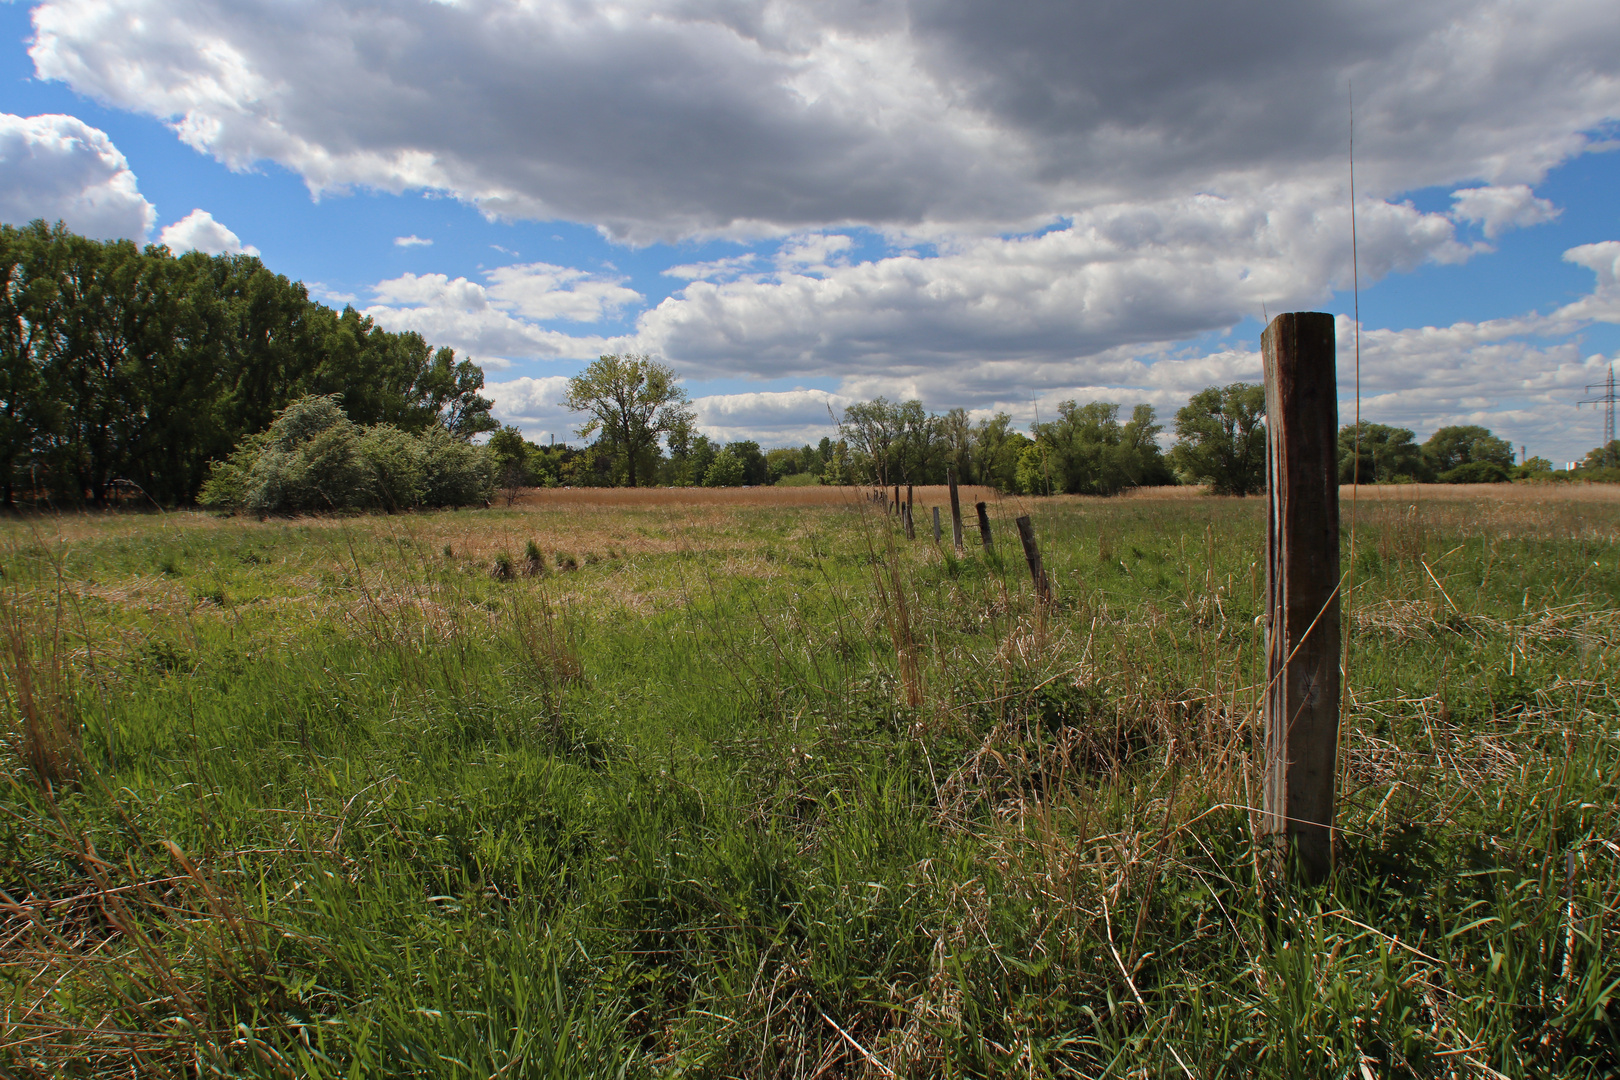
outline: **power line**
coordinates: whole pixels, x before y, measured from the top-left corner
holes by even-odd
[[[1616,438],[1615,405],[1617,401],[1614,364],[1611,360],[1607,373],[1606,382],[1602,384],[1588,384],[1585,388],[1585,392],[1590,395],[1601,389],[1603,394],[1580,399],[1576,406],[1584,404],[1603,404],[1605,408],[1605,421],[1603,451],[1603,463],[1605,468],[1614,467],[1614,445]]]

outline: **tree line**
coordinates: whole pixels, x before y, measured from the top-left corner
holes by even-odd
[[[184,254],[122,240],[95,241],[37,220],[24,228],[0,225],[0,499],[8,509],[20,502],[105,505],[127,490],[166,506],[205,502],[269,511],[347,506],[411,507],[471,502],[531,485],[938,484],[953,472],[960,481],[1023,494],[1113,494],[1139,486],[1202,482],[1218,493],[1247,494],[1264,490],[1264,391],[1243,383],[1203,389],[1175,414],[1173,445],[1161,447],[1164,429],[1151,405],[1067,401],[1022,432],[1005,412],[974,420],[961,408],[933,414],[917,400],[851,403],[819,444],[765,448],[753,440],[714,441],[697,430],[690,400],[672,369],[644,355],[602,356],[570,381],[566,405],[583,415],[579,445],[539,446],[494,423],[480,368],[416,334],[387,332],[349,306],[340,312],[310,299],[303,284],[271,272],[255,256]],[[1340,432],[1341,479],[1365,482],[1487,482],[1551,472],[1540,458],[1514,464],[1511,446],[1481,426],[1444,427],[1420,445],[1410,430],[1367,423]],[[477,456],[455,450],[483,432],[493,433]],[[1618,447],[1593,453],[1592,469],[1619,460]],[[318,484],[309,469],[335,468]],[[275,434],[271,425],[299,405]]]
[[[1200,390],[1174,415],[1174,443],[1165,452],[1158,438],[1164,431],[1151,404],[1139,403],[1126,416],[1118,403],[1062,401],[1055,417],[1033,423],[1026,436],[1005,412],[973,421],[962,408],[932,414],[917,400],[896,402],[880,397],[847,406],[836,424],[838,438],[824,437],[818,445],[764,450],[752,440],[718,444],[695,432],[689,400],[671,369],[645,356],[603,356],[571,381],[567,404],[588,417],[579,435],[596,439],[581,452],[536,447],[511,428],[494,436],[510,484],[588,482],[726,486],[778,483],[922,485],[943,483],[952,471],[960,481],[1020,494],[1115,494],[1130,488],[1187,483],[1208,485],[1216,494],[1248,495],[1264,491],[1266,480],[1265,403],[1263,386],[1237,383]],[[1344,483],[1484,483],[1551,475],[1551,463],[1537,457],[1515,464],[1511,445],[1479,425],[1444,426],[1419,445],[1412,430],[1365,422],[1343,426],[1338,435],[1340,476]],[[1607,455],[1595,449],[1588,466],[1620,460],[1620,442]]]
[[[8,508],[22,501],[105,505],[122,490],[136,489],[161,505],[195,502],[214,461],[226,460],[245,438],[263,433],[289,404],[307,396],[330,396],[356,426],[388,425],[415,436],[437,428],[461,442],[494,426],[480,368],[446,348],[432,349],[419,334],[386,332],[348,306],[341,313],[310,299],[305,287],[267,269],[255,256],[174,254],[163,246],[92,240],[37,220],[25,227],[0,226],[0,496]]]

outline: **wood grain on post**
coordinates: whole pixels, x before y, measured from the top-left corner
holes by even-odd
[[[976,503],[976,511],[982,547],[988,552],[993,549],[993,543],[990,523],[985,502],[981,501]]]
[[[1309,879],[1322,880],[1332,867],[1340,693],[1340,564],[1337,441],[1338,426],[1334,319],[1326,313],[1303,312],[1278,315],[1262,335],[1267,417],[1269,491],[1266,632],[1268,679],[1264,702],[1267,755],[1262,827],[1284,852],[1291,847],[1299,868]]]
[[[963,529],[957,479],[955,469],[950,467],[947,472],[952,523],[953,546],[959,555],[963,550]]]
[[[1029,567],[1037,599],[1042,602],[1050,600],[1050,588],[1029,515],[1024,515],[1017,518],[1015,523],[1019,533],[1027,563]]]
[[[942,536],[940,507],[933,507],[933,539],[936,546],[940,543]]]

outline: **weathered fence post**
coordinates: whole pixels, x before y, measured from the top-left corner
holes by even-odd
[[[897,483],[893,489],[893,512],[897,517],[901,514],[900,487]]]
[[[987,504],[981,501],[976,503],[976,511],[982,547],[988,552],[992,550],[993,543],[990,523],[987,512]]]
[[[953,546],[958,554],[963,552],[963,530],[956,472],[954,467],[948,469],[947,473],[952,521]]]
[[[1332,866],[1340,692],[1340,563],[1337,464],[1337,402],[1334,319],[1323,312],[1280,314],[1262,334],[1267,420],[1269,491],[1266,632],[1268,675],[1264,706],[1267,752],[1262,826],[1284,859],[1290,846],[1301,871],[1312,881],[1326,877]]]
[[[902,506],[902,516],[904,528],[904,532],[907,540],[915,540],[915,535],[912,504],[909,501]]]
[[[933,539],[936,546],[940,543],[942,535],[940,507],[933,507]]]
[[[913,485],[909,484],[906,487],[906,504],[909,514],[913,505]]]
[[[1050,599],[1050,585],[1044,569],[1040,553],[1029,515],[1023,515],[1016,519],[1015,523],[1019,533],[1028,566],[1030,570],[1037,600],[1043,603]]]

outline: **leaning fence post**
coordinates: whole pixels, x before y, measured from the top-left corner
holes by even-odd
[[[1337,402],[1334,319],[1329,313],[1301,312],[1278,315],[1262,334],[1266,402],[1269,486],[1266,633],[1268,676],[1264,704],[1267,756],[1261,831],[1273,837],[1279,855],[1291,848],[1302,872],[1313,881],[1326,877],[1332,865],[1340,694],[1340,563],[1337,464]]]
[[[987,552],[993,549],[993,543],[990,523],[985,502],[981,501],[976,503],[976,511],[982,546]]]
[[[1017,518],[1015,523],[1018,530],[1038,601],[1044,602],[1050,599],[1050,585],[1044,570],[1041,556],[1029,516],[1024,515]]]
[[[933,540],[937,546],[940,542],[942,537],[940,508],[936,506],[933,509]]]
[[[956,473],[954,468],[949,468],[947,472],[952,522],[953,545],[959,555],[963,550],[963,529]]]

